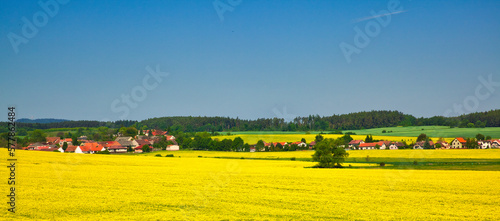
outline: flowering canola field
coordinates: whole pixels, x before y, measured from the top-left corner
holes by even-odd
[[[314,163],[295,161],[223,159],[188,157],[185,152],[178,152],[182,157],[166,157],[114,155],[88,155],[30,151],[18,151],[16,214],[7,212],[7,204],[1,203],[0,220],[122,220],[126,219],[143,220],[199,220],[244,219],[345,220],[500,220],[498,209],[500,205],[500,171],[401,170],[393,169],[309,169]],[[0,152],[1,167],[5,168],[7,152],[4,148]],[[7,182],[1,181],[0,188],[5,193],[8,189]],[[0,177],[8,177],[6,169],[0,169]]]
[[[307,143],[315,140],[315,137],[319,134],[237,134],[235,135],[227,135],[213,136],[212,139],[217,139],[221,140],[226,139],[230,139],[234,140],[234,138],[239,137],[243,139],[247,143],[252,144],[256,144],[260,140],[268,142],[294,142],[299,141],[303,138],[305,138]],[[413,137],[409,136],[375,136],[374,134],[373,139],[380,140],[396,141],[401,142],[405,141],[409,144],[415,142],[418,136]],[[343,136],[338,134],[321,134],[325,138],[337,138]],[[365,140],[366,135],[350,135],[354,139],[361,140]],[[444,138],[445,141],[450,142],[455,138]],[[436,137],[432,137],[432,140],[436,141],[440,138]]]

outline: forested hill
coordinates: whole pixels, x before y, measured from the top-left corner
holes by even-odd
[[[53,123],[69,121],[70,120],[60,119],[47,118],[41,119],[34,119],[22,118],[17,120],[16,121],[16,122],[21,123]]]
[[[142,127],[167,129],[171,131],[179,130],[192,132],[193,131],[265,131],[285,131],[332,130],[345,130],[362,129],[397,126],[424,126],[429,125],[459,127],[500,127],[500,110],[493,110],[491,111],[469,114],[456,117],[444,117],[440,116],[428,118],[419,118],[396,111],[378,111],[362,112],[322,117],[318,115],[311,115],[307,117],[297,117],[291,122],[287,122],[283,119],[277,118],[265,118],[254,120],[244,120],[226,117],[169,117],[153,118],[138,122],[138,126]]]
[[[456,117],[445,117],[439,116],[427,118],[417,118],[411,115],[404,114],[398,111],[377,111],[361,112],[321,117],[318,115],[312,115],[305,117],[297,117],[291,122],[287,122],[283,119],[277,118],[264,118],[253,120],[245,120],[237,118],[221,117],[165,117],[153,118],[141,121],[128,121],[130,120],[111,122],[87,121],[67,121],[48,123],[18,123],[17,126],[27,129],[71,128],[80,127],[96,127],[105,126],[109,128],[116,128],[134,126],[140,130],[145,126],[151,129],[161,129],[171,131],[175,131],[179,130],[187,132],[202,131],[280,131],[347,130],[376,128],[381,127],[404,126],[424,126],[428,125],[462,127],[500,127],[500,109],[484,112],[473,113]],[[2,122],[2,129],[7,128],[6,122]]]

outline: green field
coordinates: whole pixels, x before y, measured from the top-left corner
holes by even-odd
[[[434,137],[446,137],[450,138],[459,137],[475,137],[478,133],[498,139],[500,138],[500,127],[472,128],[451,128],[447,126],[414,126],[410,127],[395,127],[377,128],[358,130],[346,130],[342,133],[350,132],[354,132],[358,135],[366,135],[370,134],[376,136],[391,136],[414,137],[418,137],[421,133],[425,133],[427,136]],[[275,134],[279,135],[286,134],[306,134],[306,132],[295,131],[291,132],[285,131],[246,131],[242,132],[231,132],[232,135],[270,135]],[[310,134],[327,133],[330,131],[311,131]],[[386,129],[386,133],[381,132]],[[226,134],[224,131],[222,134]]]
[[[361,150],[347,151],[350,155],[346,160],[344,164],[345,168],[352,164],[352,169],[361,168],[374,168],[374,164],[379,169],[408,169],[431,170],[466,170],[489,171],[500,171],[500,149],[491,149],[481,150],[471,149],[449,150],[418,150],[409,149],[405,150]],[[161,151],[134,155],[130,156],[147,156],[151,157],[159,154],[163,156],[167,154],[174,154],[174,157],[189,158],[211,158],[226,159],[249,160],[280,160],[291,161],[289,160],[312,162],[311,156],[315,151],[298,151],[276,152],[230,152],[208,151]],[[387,165],[383,167],[379,166],[382,162]]]

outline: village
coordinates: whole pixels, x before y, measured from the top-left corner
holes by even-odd
[[[158,130],[146,130],[142,133],[135,136],[124,136],[120,133],[116,134],[114,141],[94,141],[89,139],[85,136],[79,136],[77,141],[78,145],[74,145],[75,143],[72,138],[50,137],[46,137],[46,142],[38,142],[29,144],[27,147],[22,147],[23,150],[47,151],[67,153],[92,154],[101,153],[110,153],[114,154],[123,153],[139,153],[166,150],[167,151],[176,151],[180,150],[180,145],[176,142],[176,138],[166,131]],[[467,139],[460,137],[454,139],[449,143],[443,140],[434,142],[429,140],[417,142],[408,146],[402,142],[388,141],[366,142],[362,140],[351,140],[348,144],[344,146],[346,150],[372,150],[376,149],[385,150],[412,149],[468,149]],[[268,142],[262,141],[261,145],[257,144],[250,145],[249,152],[255,152],[289,150],[314,150],[317,140],[307,143],[303,140],[295,142]],[[477,146],[473,147],[479,149],[491,149],[500,148],[500,139],[496,140],[483,140],[477,141]]]

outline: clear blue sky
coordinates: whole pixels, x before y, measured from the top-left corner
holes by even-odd
[[[494,82],[500,82],[500,1],[461,1],[401,0],[396,7],[388,7],[389,1],[278,1],[242,0],[240,4],[230,5],[227,0],[219,0],[228,9],[219,16],[212,0],[200,1],[104,1],[70,1],[66,4],[58,4],[58,10],[50,17],[36,1],[1,1],[0,6],[0,79],[0,118],[7,118],[7,106],[16,105],[19,118],[60,118],[74,120],[115,120],[122,118],[137,120],[165,116],[227,116],[248,119],[275,117],[306,116],[310,114],[328,115],[373,110],[397,110],[420,117],[442,115],[456,104],[468,102],[470,108],[464,111],[484,111],[500,107],[500,87],[480,90],[481,99],[477,98],[475,90],[481,83],[479,77],[487,78],[490,74]],[[365,34],[367,26],[372,35],[366,45],[355,44],[356,27]],[[149,66],[170,74],[158,82],[145,69]],[[359,53],[351,54],[349,63],[340,46],[342,42],[357,48]],[[134,94],[137,100],[132,100],[135,106],[122,101],[122,95]],[[37,29],[37,33],[30,32],[26,19]],[[387,20],[390,14],[390,22],[382,26],[376,18]],[[143,84],[143,78],[147,78],[148,89]],[[17,42],[17,54],[12,43]],[[12,42],[12,34],[19,38]]]

